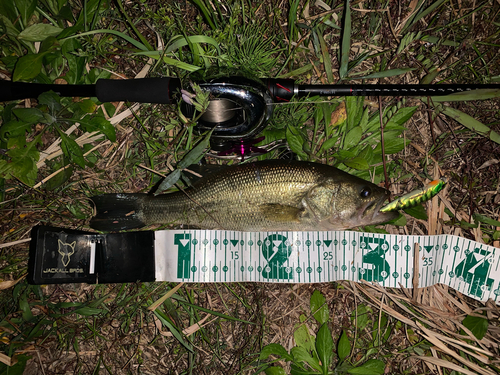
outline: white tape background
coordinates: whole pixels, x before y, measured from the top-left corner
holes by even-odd
[[[385,287],[397,287],[412,288],[415,247],[418,243],[419,287],[431,286],[437,283],[443,283],[477,300],[485,301],[492,299],[498,303],[500,292],[500,249],[452,235],[421,236],[389,235],[343,231],[321,232],[238,232],[218,230],[166,230],[155,232],[156,280],[176,282],[244,282],[316,283],[343,280],[357,281],[361,279],[376,282]]]

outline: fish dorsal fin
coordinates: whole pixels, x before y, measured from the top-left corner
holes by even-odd
[[[271,203],[273,204],[263,204],[259,206],[260,210],[262,214],[267,220],[275,222],[286,223],[290,223],[299,222],[300,216],[302,210],[299,208],[291,206]]]

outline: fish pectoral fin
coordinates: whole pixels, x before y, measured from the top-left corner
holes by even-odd
[[[259,206],[259,207],[262,214],[267,220],[271,221],[284,223],[285,222],[299,222],[302,209],[295,207],[286,205],[276,204],[263,204]]]

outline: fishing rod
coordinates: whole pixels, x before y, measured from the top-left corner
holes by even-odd
[[[182,113],[191,118],[195,115],[195,107],[183,93],[192,92],[189,82],[196,82],[202,90],[209,93],[209,106],[197,121],[197,131],[201,133],[215,128],[212,134],[211,145],[213,149],[222,149],[232,142],[255,137],[265,127],[273,112],[273,103],[288,103],[294,97],[319,96],[439,96],[479,89],[499,89],[499,84],[355,84],[325,85],[297,84],[293,79],[280,79],[270,78],[256,79],[243,74],[196,79],[192,77],[186,82],[178,78],[168,77],[116,80],[108,79],[99,79],[96,84],[78,85],[43,84],[6,81],[0,81],[0,102],[38,97],[42,92],[53,91],[64,97],[95,97],[101,102],[123,101],[159,104],[180,104]]]

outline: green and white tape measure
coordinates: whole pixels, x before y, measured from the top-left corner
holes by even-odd
[[[240,232],[217,230],[166,230],[155,232],[155,253],[156,281],[187,282],[254,282],[309,283],[328,282],[340,280],[358,281],[362,279],[375,282],[386,287],[413,287],[415,244],[419,244],[419,287],[431,286],[437,283],[443,283],[473,298],[483,301],[490,299],[499,302],[500,288],[500,249],[452,235],[423,236],[407,235],[386,235],[345,231],[317,232]]]

